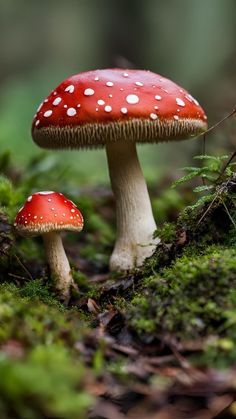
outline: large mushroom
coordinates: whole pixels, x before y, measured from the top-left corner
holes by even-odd
[[[50,191],[43,191],[32,194],[28,197],[24,205],[19,211],[16,216],[14,224],[15,230],[22,236],[30,237],[42,235],[44,243],[46,259],[50,268],[51,275],[55,282],[55,287],[62,300],[67,301],[70,293],[70,289],[74,284],[69,263],[65,252],[60,234],[61,230],[81,231],[83,227],[83,218],[81,213],[74,203],[68,199],[61,193]]]
[[[62,82],[45,100],[39,108],[33,121],[32,134],[34,141],[40,146],[46,148],[91,148],[106,147],[111,182],[116,201],[117,223],[117,240],[110,261],[110,269],[115,270],[127,270],[142,265],[144,259],[152,254],[159,239],[153,239],[153,234],[156,228],[146,184],[141,170],[136,151],[136,143],[155,143],[165,141],[187,139],[198,135],[207,129],[206,115],[196,100],[185,90],[169,80],[149,71],[135,70],[108,69],[85,72],[71,77]]]

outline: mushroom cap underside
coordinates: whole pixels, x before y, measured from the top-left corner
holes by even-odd
[[[190,119],[182,118],[177,121],[172,119],[164,121],[160,119],[154,122],[142,119],[132,119],[124,121],[120,121],[107,123],[91,123],[83,125],[59,127],[60,126],[50,126],[39,129],[33,132],[34,140],[40,147],[52,149],[79,148],[97,148],[121,141],[140,143],[156,143],[168,141],[175,141],[193,138],[206,131],[207,127],[206,122],[196,119]]]

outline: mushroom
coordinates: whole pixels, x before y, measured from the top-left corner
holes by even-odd
[[[83,217],[79,210],[72,201],[68,199],[61,193],[50,191],[42,191],[33,194],[27,198],[25,203],[16,216],[14,224],[15,229],[21,236],[35,236],[42,235],[44,243],[46,259],[49,265],[52,277],[55,281],[55,287],[61,297],[64,301],[68,301],[71,286],[74,285],[70,267],[62,242],[60,231],[64,230],[77,231],[81,231],[83,227]]]
[[[156,228],[146,184],[141,170],[136,151],[136,143],[156,143],[164,141],[187,139],[198,135],[207,129],[206,115],[198,103],[188,92],[171,81],[157,74],[148,71],[136,70],[107,69],[85,72],[71,77],[62,82],[45,100],[40,106],[34,118],[32,128],[32,135],[35,142],[40,146],[46,148],[90,148],[106,147],[111,183],[116,200],[117,226],[117,240],[110,261],[110,270],[128,270],[132,268],[141,266],[145,258],[151,256],[160,240],[152,237]]]

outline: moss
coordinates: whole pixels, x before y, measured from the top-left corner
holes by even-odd
[[[55,417],[69,419],[84,418],[87,411],[92,405],[93,400],[86,392],[82,390],[84,370],[80,362],[71,359],[67,350],[60,345],[45,346],[39,345],[30,351],[27,358],[23,358],[22,360],[12,359],[0,352],[0,407],[1,417],[42,419],[46,417]]]
[[[42,279],[38,279],[34,280],[31,280],[25,283],[18,291],[20,296],[25,297],[32,300],[40,301],[51,306],[56,306],[59,310],[64,310],[64,306],[60,303],[56,297],[54,298],[53,294],[50,291],[50,289],[49,284],[45,283]]]
[[[231,290],[236,284],[236,248],[223,248],[219,246],[211,246],[205,249],[204,255],[190,256],[187,252],[180,257],[168,268],[163,269],[159,275],[153,276],[144,282],[144,286],[140,294],[134,297],[128,310],[129,324],[137,330],[139,335],[155,331],[157,334],[170,332],[179,338],[184,339],[196,338],[204,335],[221,331],[227,321],[227,311],[236,309],[236,299],[235,292]],[[236,322],[231,327],[236,327]]]
[[[78,286],[80,291],[88,292],[90,290],[90,286],[88,277],[83,272],[76,270],[72,269],[72,275],[75,282]]]
[[[71,418],[84,417],[93,400],[86,391],[81,389],[85,386],[84,378],[90,374],[84,366],[73,348],[76,342],[83,337],[86,331],[86,324],[76,309],[67,310],[62,306],[51,296],[47,287],[39,279],[27,283],[20,289],[13,285],[6,284],[0,285],[0,373],[1,377],[0,390],[0,413],[1,417],[27,418],[38,419],[46,417]]]
[[[44,289],[39,281],[31,281],[21,289],[13,285],[4,284],[0,286],[0,344],[10,339],[16,339],[22,342],[29,347],[39,344],[55,343],[63,341],[74,343],[78,337],[83,335],[86,325],[81,319],[78,311],[67,311],[55,300],[51,297],[47,289]]]

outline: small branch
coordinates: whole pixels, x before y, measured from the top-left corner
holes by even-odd
[[[233,159],[235,158],[236,154],[236,150],[235,150],[230,157],[224,166],[219,176],[216,181],[219,181],[223,175],[225,171]]]
[[[197,228],[201,222],[205,217],[207,213],[208,213],[216,199],[220,196],[227,187],[230,180],[230,178],[223,187],[219,188],[219,189],[209,206],[207,208],[203,215],[201,217],[196,226]]]
[[[220,125],[225,121],[231,117],[235,114],[236,114],[236,105],[233,110],[223,118],[203,133],[199,135],[202,136],[204,136],[215,129],[216,128]]]
[[[33,278],[31,274],[20,259],[15,253],[14,256],[19,264],[27,274],[32,281],[33,279]]]
[[[217,194],[216,194],[209,206],[207,208],[203,215],[201,217],[197,224],[197,228],[210,210],[213,204],[218,197],[220,193],[220,192]]]
[[[235,222],[232,217],[223,199],[221,197],[221,201],[223,205],[230,220],[234,226],[235,229],[236,227],[236,226]]]

